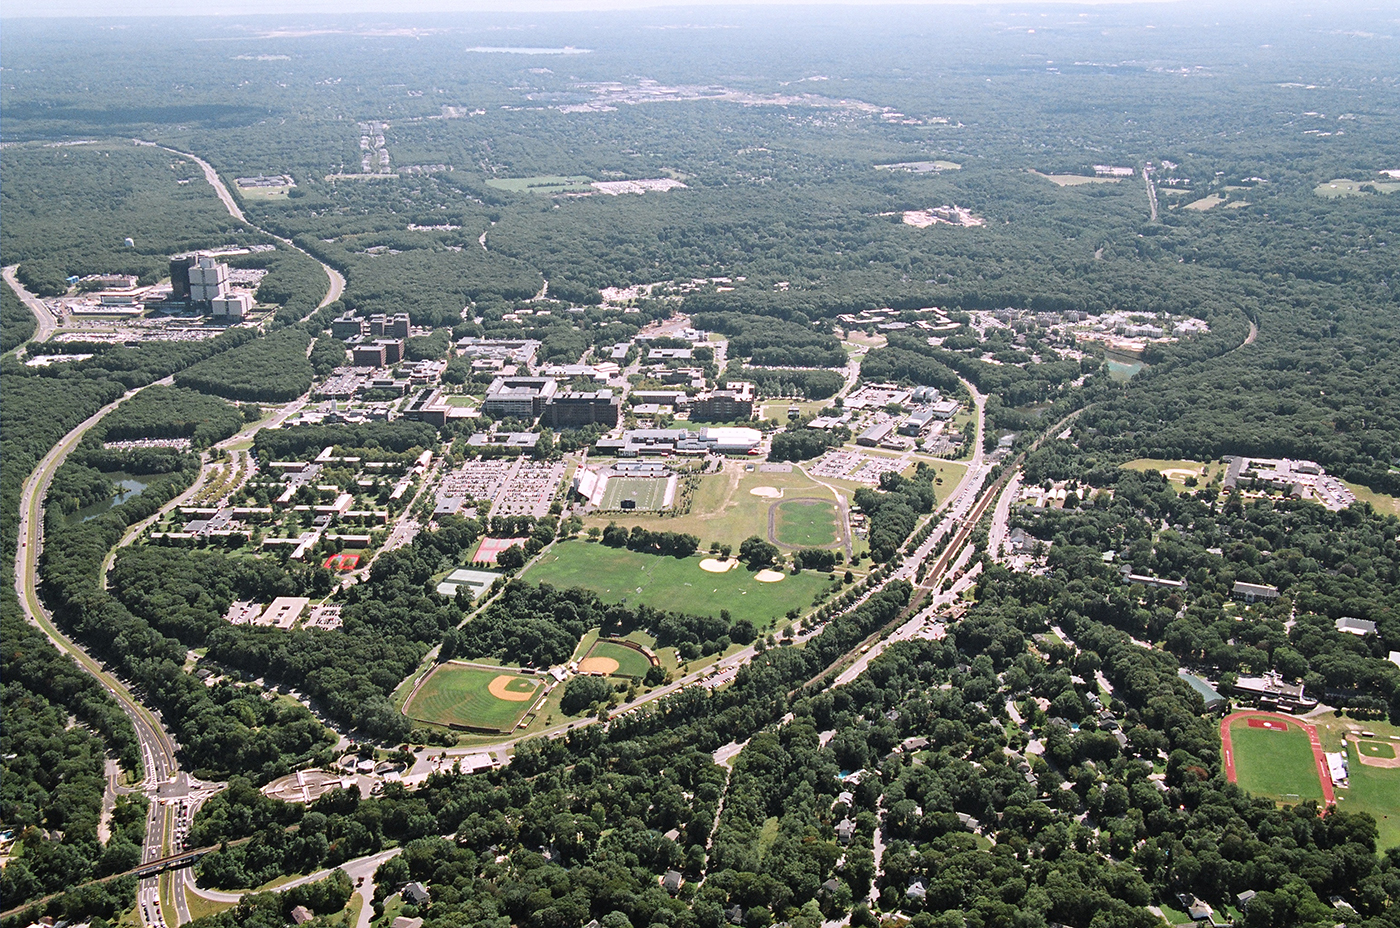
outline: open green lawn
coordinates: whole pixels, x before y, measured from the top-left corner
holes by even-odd
[[[700,557],[682,559],[637,553],[583,541],[566,541],[555,545],[524,572],[522,578],[531,582],[552,584],[558,587],[582,587],[596,592],[606,600],[700,614],[716,615],[725,608],[735,620],[747,619],[762,629],[782,618],[789,609],[808,610],[816,594],[831,584],[826,575],[807,571],[775,583],[762,583],[741,566],[719,575],[699,569]],[[668,525],[680,520],[667,520]]]
[[[1359,484],[1343,481],[1344,485],[1354,493],[1357,498],[1358,502],[1369,502],[1378,513],[1395,515],[1400,516],[1400,498],[1379,493]]]
[[[1123,179],[1118,177],[1105,177],[1063,174],[1045,174],[1031,169],[1030,173],[1046,179],[1058,186],[1076,186],[1099,183],[1116,183]]]
[[[1400,847],[1400,769],[1371,767],[1361,764],[1355,750],[1348,745],[1348,788],[1337,791],[1340,809],[1350,812],[1368,812],[1376,820],[1379,834],[1378,849]]]
[[[1349,196],[1361,196],[1372,191],[1362,189],[1366,186],[1373,187],[1376,193],[1390,193],[1400,190],[1400,182],[1392,181],[1335,179],[1319,185],[1314,189],[1314,194],[1328,199]]]
[[[1142,472],[1149,470],[1155,470],[1164,475],[1172,485],[1179,490],[1185,488],[1185,478],[1195,474],[1199,487],[1207,486],[1218,474],[1223,475],[1228,465],[1188,460],[1173,460],[1141,458],[1123,463],[1121,467]]]
[[[486,181],[487,186],[511,192],[553,193],[586,191],[590,189],[591,178],[584,176],[538,176],[523,178],[494,178]]]
[[[595,643],[587,653],[588,658],[610,658],[618,663],[618,668],[614,673],[621,676],[644,677],[651,668],[651,663],[645,655],[634,649],[608,640],[602,640]]]
[[[1293,803],[1308,799],[1321,799],[1322,795],[1311,747],[1307,735],[1299,728],[1290,725],[1286,732],[1250,727],[1246,718],[1233,723],[1230,728],[1239,786],[1251,793]]]
[[[414,719],[442,725],[461,725],[507,731],[512,729],[532,703],[541,683],[537,678],[464,666],[448,662],[435,670],[405,707],[405,714]],[[489,689],[493,681],[502,676],[509,678],[503,683],[506,691],[527,696],[523,701],[504,700],[492,695]]]
[[[731,545],[734,550],[749,536],[768,537],[768,508],[778,499],[754,496],[750,491],[757,487],[771,487],[782,490],[785,497],[834,498],[832,490],[814,482],[794,467],[792,471],[769,473],[743,470],[745,462],[730,461],[724,473],[704,476],[692,499],[691,512],[680,516],[660,515],[653,513],[595,515],[585,521],[586,526],[604,527],[612,520],[626,526],[641,525],[651,530],[690,533],[701,539],[703,549],[708,549],[712,542]]]
[[[777,507],[775,533],[777,541],[782,544],[803,547],[827,547],[835,544],[840,537],[837,525],[838,513],[834,504],[821,499],[794,499],[781,501]]]

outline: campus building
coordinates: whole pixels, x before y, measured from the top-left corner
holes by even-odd
[[[497,377],[491,384],[482,405],[483,411],[488,415],[499,418],[507,417],[533,419],[541,416],[546,405],[557,391],[557,382],[551,378],[515,377]]]
[[[357,345],[352,350],[352,362],[354,367],[365,367],[376,368],[385,366],[385,356],[384,345]]]
[[[363,336],[366,330],[364,321],[355,316],[348,312],[334,319],[331,324],[331,333],[334,338],[341,340],[346,340]]]
[[[615,454],[620,457],[719,454],[756,454],[763,435],[756,429],[740,427],[704,428],[697,431],[682,429],[632,429],[625,431],[621,437],[600,439],[595,446],[598,452]]]
[[[541,421],[543,425],[556,429],[572,429],[600,423],[610,428],[616,427],[620,418],[620,399],[610,390],[604,389],[593,392],[565,392],[557,393],[547,401]]]
[[[1250,604],[1257,602],[1270,602],[1277,599],[1280,594],[1276,586],[1249,583],[1238,581],[1234,584],[1232,595],[1234,599]]]
[[[1286,683],[1278,672],[1270,672],[1260,677],[1239,677],[1234,686],[1234,694],[1241,698],[1255,702],[1260,708],[1271,709],[1279,709],[1291,712],[1306,711],[1316,707],[1317,701],[1305,695],[1303,683]]]
[[[698,395],[691,403],[691,420],[696,421],[746,421],[753,417],[755,390],[753,383],[732,381],[723,389],[717,389]]]

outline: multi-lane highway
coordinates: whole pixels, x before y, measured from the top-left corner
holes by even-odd
[[[83,669],[99,681],[130,718],[138,740],[144,769],[143,787],[152,798],[143,851],[143,861],[164,856],[170,825],[168,808],[154,799],[156,791],[179,774],[175,745],[157,717],[134,697],[125,685],[57,628],[37,592],[37,566],[43,543],[43,503],[55,473],[86,432],[111,411],[145,387],[125,393],[74,428],[49,451],[22,487],[18,528],[19,545],[15,566],[15,587],[26,618],[43,630],[60,651],[71,656]],[[156,891],[156,879],[142,880],[139,891],[144,925],[164,926],[157,901],[153,907],[148,901]],[[156,383],[169,385],[172,377]]]
[[[36,318],[37,328],[30,341],[37,342],[47,341],[57,328],[58,320],[43,301],[25,289],[16,276],[18,264],[3,268],[3,278],[5,282]]]

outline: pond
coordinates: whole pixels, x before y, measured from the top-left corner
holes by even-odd
[[[116,487],[116,491],[111,497],[84,507],[66,516],[65,520],[67,524],[75,524],[88,521],[101,515],[132,498],[140,495],[149,486],[162,475],[139,475],[122,472],[111,472],[107,474]]]
[[[1109,370],[1111,379],[1117,382],[1123,382],[1129,380],[1146,367],[1142,361],[1134,356],[1110,351],[1105,351],[1105,362]]]

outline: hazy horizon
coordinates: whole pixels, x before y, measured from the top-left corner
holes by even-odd
[[[20,8],[13,4],[0,9],[0,19],[184,17],[209,16],[339,15],[401,15],[408,14],[578,12],[631,10],[772,6],[795,7],[807,6],[852,7],[1004,6],[1024,7],[1047,6],[1194,6],[1194,0],[1037,0],[1007,4],[990,3],[985,0],[748,0],[738,3],[728,0],[689,0],[680,4],[669,0],[286,0],[210,0],[192,11],[189,3],[178,0],[130,0],[115,2],[100,0],[56,0],[39,7]],[[1223,10],[1267,9],[1279,6],[1248,0],[1212,5]],[[1292,8],[1301,4],[1284,4]]]

